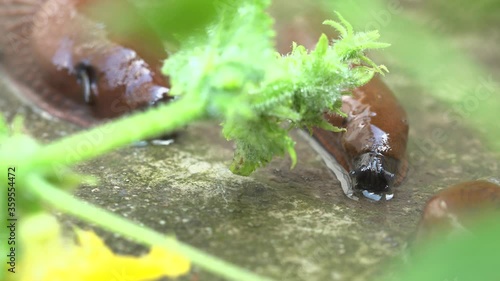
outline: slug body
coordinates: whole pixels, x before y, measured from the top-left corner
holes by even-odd
[[[352,189],[361,191],[366,197],[379,201],[384,194],[386,199],[392,198],[391,187],[400,184],[405,177],[407,168],[406,149],[409,129],[406,113],[392,92],[378,75],[364,86],[352,90],[352,95],[342,96],[342,111],[347,114],[346,118],[339,115],[325,115],[326,119],[333,125],[346,129],[346,132],[336,133],[317,128],[313,129],[313,137],[322,147],[321,151],[316,149],[320,154],[329,153],[328,157],[322,155],[326,162],[333,157],[336,161],[349,175],[351,181],[339,178],[339,173],[331,168],[332,164],[326,163],[341,181],[343,189],[347,196],[352,197]],[[322,32],[331,38],[336,36],[331,29],[321,24],[323,20],[329,18],[322,11],[318,11],[317,7],[304,8],[295,12],[296,16],[281,14],[277,4],[270,11],[276,19],[277,40],[276,44],[279,52],[284,55],[291,51],[292,40],[303,45],[309,49],[313,49]]]
[[[494,211],[498,212],[500,205],[500,185],[484,180],[464,182],[447,188],[437,193],[427,202],[417,229],[416,238],[417,241],[425,241],[437,233],[445,234],[460,231],[468,231],[476,218],[482,214]]]
[[[90,126],[108,118],[117,117],[133,110],[153,105],[160,101],[169,101],[169,85],[159,71],[161,60],[167,57],[160,39],[155,37],[153,32],[143,32],[141,37],[136,33],[127,34],[114,31],[111,19],[96,12],[100,4],[116,5],[120,7],[120,16],[136,22],[141,20],[134,7],[126,1],[108,0],[99,1],[93,0],[0,0],[0,29],[5,36],[0,40],[0,48],[3,55],[2,61],[5,70],[15,81],[21,95],[36,106],[52,115],[72,122],[82,126]]]

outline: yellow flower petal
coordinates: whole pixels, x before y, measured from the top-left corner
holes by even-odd
[[[101,260],[111,258],[114,254],[111,250],[107,248],[102,239],[93,232],[89,231],[76,230],[77,238],[79,245],[78,249],[82,252],[78,254]]]
[[[171,277],[177,277],[184,274],[188,273],[190,269],[190,261],[183,256],[174,252],[165,249],[161,247],[153,246],[149,254],[141,258],[143,264],[147,267],[150,272],[157,272],[155,273]]]
[[[20,263],[19,271],[23,273],[18,276],[20,281],[108,281],[112,280],[127,281],[141,281],[158,279],[164,276],[175,277],[188,273],[190,269],[190,261],[181,255],[160,247],[152,247],[150,253],[141,257],[118,255],[114,254],[94,232],[77,230],[78,245],[65,241],[60,234],[60,225],[52,218],[48,219],[42,216],[44,224],[40,224],[40,219],[32,221],[27,220],[28,224],[32,223],[38,227],[42,225],[47,225],[47,221],[52,222],[49,229],[37,228],[38,235],[43,234],[43,239],[33,239],[38,236],[34,234],[22,236],[28,238],[23,241],[26,250]],[[33,231],[33,227],[28,226],[22,229]]]

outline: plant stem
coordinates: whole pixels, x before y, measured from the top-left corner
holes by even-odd
[[[29,164],[35,166],[45,166],[55,162],[60,166],[65,166],[75,164],[101,155],[114,149],[125,146],[134,142],[150,138],[171,132],[187,124],[204,116],[205,112],[205,104],[203,101],[184,98],[180,100],[137,114],[96,127],[90,130],[81,132],[52,143],[46,146],[29,159]]]
[[[39,199],[68,214],[71,214],[86,221],[97,224],[106,229],[130,238],[138,242],[148,245],[157,245],[177,252],[185,256],[195,264],[213,273],[231,280],[252,281],[272,281],[272,279],[262,277],[199,250],[189,245],[183,243],[172,237],[165,236],[148,228],[140,226],[117,215],[81,201],[61,190],[51,185],[41,178],[35,176],[28,179],[27,186],[33,194],[39,197]]]

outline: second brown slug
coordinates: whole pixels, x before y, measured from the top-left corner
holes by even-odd
[[[52,115],[72,122],[82,126],[90,126],[108,118],[114,118],[133,110],[150,106],[160,101],[170,100],[168,83],[160,72],[161,60],[167,57],[160,39],[155,37],[154,33],[146,28],[134,33],[114,32],[112,18],[99,16],[97,5],[119,7],[120,16],[136,23],[145,22],[136,11],[135,7],[126,1],[110,0],[0,0],[0,49],[5,72],[12,76],[23,98]]]
[[[486,180],[476,180],[457,184],[444,189],[433,196],[427,203],[425,207],[415,236],[416,242],[420,243],[428,240],[437,234],[451,234],[458,232],[471,231],[470,227],[473,226],[475,220],[482,215],[500,210],[500,185]]]
[[[406,150],[409,128],[406,113],[392,92],[378,75],[365,85],[353,90],[351,95],[342,96],[342,111],[347,114],[347,119],[337,115],[326,115],[327,120],[333,125],[344,128],[346,132],[336,133],[317,128],[313,130],[314,139],[320,144],[317,145],[309,141],[325,160],[340,181],[343,189],[347,196],[353,198],[353,189],[361,191],[366,197],[376,200],[380,200],[384,194],[386,199],[392,198],[392,192],[390,188],[401,183],[405,177],[407,168]],[[331,37],[335,35],[321,24],[322,19],[327,17],[314,6],[310,9],[304,8],[297,11],[295,17],[288,14],[281,14],[280,3],[271,8],[271,13],[276,17],[277,43],[278,51],[282,54],[286,54],[291,51],[292,41],[299,43],[309,49],[313,48],[323,30]],[[341,165],[344,171],[335,166]]]

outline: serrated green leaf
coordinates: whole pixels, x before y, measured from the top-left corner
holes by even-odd
[[[322,23],[333,27],[340,33],[340,37],[343,38],[347,37],[349,34],[346,28],[339,23],[336,22],[332,20],[326,20]]]
[[[326,53],[328,49],[329,41],[326,35],[324,34],[322,34],[319,39],[316,45],[315,49],[313,53],[318,57],[323,57]]]
[[[329,131],[336,132],[340,132],[347,131],[343,128],[339,128],[341,127],[334,126],[330,123],[327,121],[323,119],[320,123],[316,125],[316,127]]]

